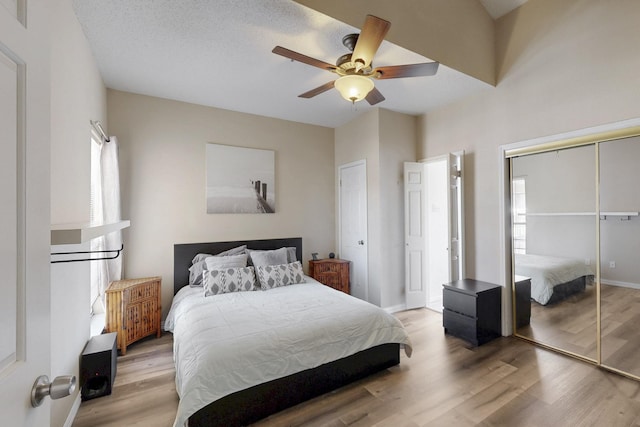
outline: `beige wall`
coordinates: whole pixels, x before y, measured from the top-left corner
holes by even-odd
[[[640,26],[636,25],[640,12],[640,2],[632,1],[603,2],[596,0],[530,0],[525,5],[497,21],[497,51],[499,75],[498,86],[479,95],[429,113],[421,117],[419,157],[430,157],[465,149],[465,187],[467,276],[500,284],[502,276],[499,266],[500,247],[499,200],[499,170],[502,166],[498,151],[500,145],[623,120],[640,116],[638,73],[640,66]]]
[[[106,124],[106,91],[85,37],[72,9],[70,0],[58,0],[52,8],[51,73],[51,224],[89,222],[90,177],[90,119],[99,120]],[[51,264],[51,377],[70,374],[79,376],[79,357],[90,335],[90,309],[89,262]],[[75,404],[79,404],[79,388],[73,396],[51,402],[51,426],[63,426]],[[78,245],[52,246],[52,252],[88,250],[88,244]]]
[[[381,293],[382,307],[403,307],[405,303],[405,260],[404,201],[404,162],[417,160],[416,152],[417,138],[417,117],[380,109],[380,161],[381,207],[380,223],[381,231],[380,262],[387,267],[382,273],[382,284]]]
[[[376,108],[364,114],[351,122],[336,129],[335,136],[335,156],[336,174],[339,166],[364,159],[367,165],[367,199],[368,301],[384,308],[397,308],[404,305],[404,208],[403,162],[416,160],[417,117]],[[336,198],[339,197],[339,190],[336,186]]]
[[[302,237],[305,271],[312,252],[327,253],[335,249],[333,129],[280,120],[117,91],[108,90],[108,109],[110,132],[119,138],[123,217],[131,220],[131,227],[124,232],[125,256],[125,276],[129,278],[159,275],[163,280],[163,314],[167,314],[173,294],[173,244],[181,243],[292,237]],[[214,143],[275,150],[276,176],[276,214],[207,214],[205,203],[205,143]]]

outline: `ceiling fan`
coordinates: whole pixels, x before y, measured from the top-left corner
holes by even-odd
[[[391,66],[373,68],[372,63],[373,58],[391,26],[390,22],[372,15],[367,15],[365,22],[360,34],[349,34],[342,38],[342,44],[352,52],[341,56],[334,65],[299,53],[277,45],[272,52],[281,56],[332,72],[340,76],[339,78],[299,95],[302,98],[311,98],[335,87],[345,99],[353,103],[366,99],[370,105],[374,105],[385,100],[384,96],[376,89],[372,79],[387,79],[435,75],[439,66],[438,62]]]

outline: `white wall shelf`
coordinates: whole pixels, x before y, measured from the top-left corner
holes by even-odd
[[[101,225],[89,225],[88,223],[74,224],[56,224],[51,226],[51,245],[74,244],[78,244],[87,242],[94,238],[116,231],[121,230],[130,226],[130,220],[122,220],[117,222]]]

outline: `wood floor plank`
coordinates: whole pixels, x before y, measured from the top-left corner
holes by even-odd
[[[439,426],[627,426],[640,425],[640,383],[600,369],[595,366],[537,347],[523,340],[512,337],[499,338],[479,347],[473,347],[462,340],[443,334],[441,314],[424,309],[397,313],[410,335],[414,348],[411,359],[401,353],[401,365],[392,368],[274,415],[255,424],[260,427],[302,426],[355,427],[385,426],[398,427]],[[83,402],[72,427],[139,426],[171,426],[177,410],[178,399],[175,389],[175,374],[172,358],[172,335],[167,333],[160,338],[144,340],[129,347],[126,355],[118,358],[118,371],[112,395]]]

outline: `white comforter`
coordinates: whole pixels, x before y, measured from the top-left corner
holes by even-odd
[[[571,281],[579,277],[593,275],[591,269],[579,260],[530,254],[515,254],[515,274],[525,276],[531,278],[531,296],[534,300],[543,305],[547,304],[553,293],[554,286]]]
[[[410,341],[400,321],[380,308],[320,284],[307,276],[307,283],[282,287],[264,291],[240,292],[204,297],[202,288],[183,287],[175,296],[164,329],[174,333],[174,358],[176,369],[176,386],[180,400],[174,427],[183,426],[189,416],[210,403],[231,393],[349,356],[367,348],[386,343],[403,343],[407,356],[411,355]]]

